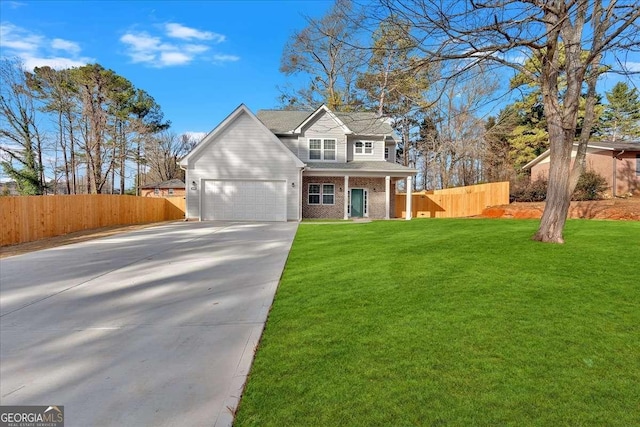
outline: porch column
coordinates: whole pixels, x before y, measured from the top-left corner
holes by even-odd
[[[349,218],[348,215],[348,206],[349,176],[345,174],[344,181],[344,198],[343,196],[344,202],[343,200],[344,206],[344,215],[343,219],[346,220]]]
[[[406,180],[406,210],[405,219],[407,220],[411,220],[412,216],[412,176],[408,176]]]
[[[386,176],[385,179],[385,219],[390,219],[390,176]]]

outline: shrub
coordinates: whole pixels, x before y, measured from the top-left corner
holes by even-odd
[[[517,183],[510,196],[511,202],[538,202],[546,200],[547,187],[548,181],[544,178],[541,177],[524,185]]]
[[[572,197],[572,200],[584,201],[587,200],[599,200],[604,198],[604,194],[608,187],[606,179],[601,175],[593,171],[586,171],[580,176]]]
[[[599,200],[604,198],[604,194],[608,187],[606,180],[603,176],[593,171],[586,171],[580,177],[572,196],[572,200],[580,201],[593,200]],[[510,197],[510,202],[536,202],[545,201],[547,192],[548,182],[546,178],[541,177],[528,183],[518,181],[512,186],[512,190]]]

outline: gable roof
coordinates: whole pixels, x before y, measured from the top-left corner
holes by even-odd
[[[302,133],[302,128],[312,121],[323,112],[335,121],[345,134],[350,134],[354,132],[348,128],[330,109],[323,104],[293,130],[294,133]]]
[[[300,128],[315,117],[321,110],[330,113],[340,125],[345,127],[348,133],[360,135],[388,135],[393,136],[395,132],[389,123],[387,119],[378,117],[376,113],[372,112],[339,112],[333,113],[324,105],[313,112],[307,111],[275,110],[262,110],[258,111],[257,116],[265,125],[270,130],[276,134],[288,134],[299,133]]]
[[[170,189],[172,188],[177,189],[185,189],[185,184],[182,180],[178,179],[172,179],[162,182],[142,185],[138,188],[145,189],[149,188]]]
[[[594,141],[587,144],[587,148],[604,150],[609,151],[636,151],[640,152],[640,141],[626,142],[600,141]],[[550,155],[550,151],[548,148],[547,150],[521,168],[524,170],[529,170]],[[575,142],[573,146],[577,147],[579,143]]]
[[[253,120],[269,137],[274,143],[294,161],[297,167],[304,167],[304,163],[296,156],[276,137],[274,133],[267,128],[248,108],[245,104],[241,104],[217,126],[203,138],[201,142],[196,145],[179,163],[182,166],[187,166],[189,161],[215,140],[217,136],[221,133],[237,119],[240,115],[245,114]]]

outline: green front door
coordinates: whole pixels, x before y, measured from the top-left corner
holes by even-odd
[[[351,217],[364,217],[364,200],[363,189],[351,189],[351,204],[350,209],[351,213]]]

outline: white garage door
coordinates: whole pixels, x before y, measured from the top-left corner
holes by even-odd
[[[286,221],[286,181],[216,180],[206,180],[204,186],[204,196],[202,202],[202,220],[208,220],[270,221]]]

